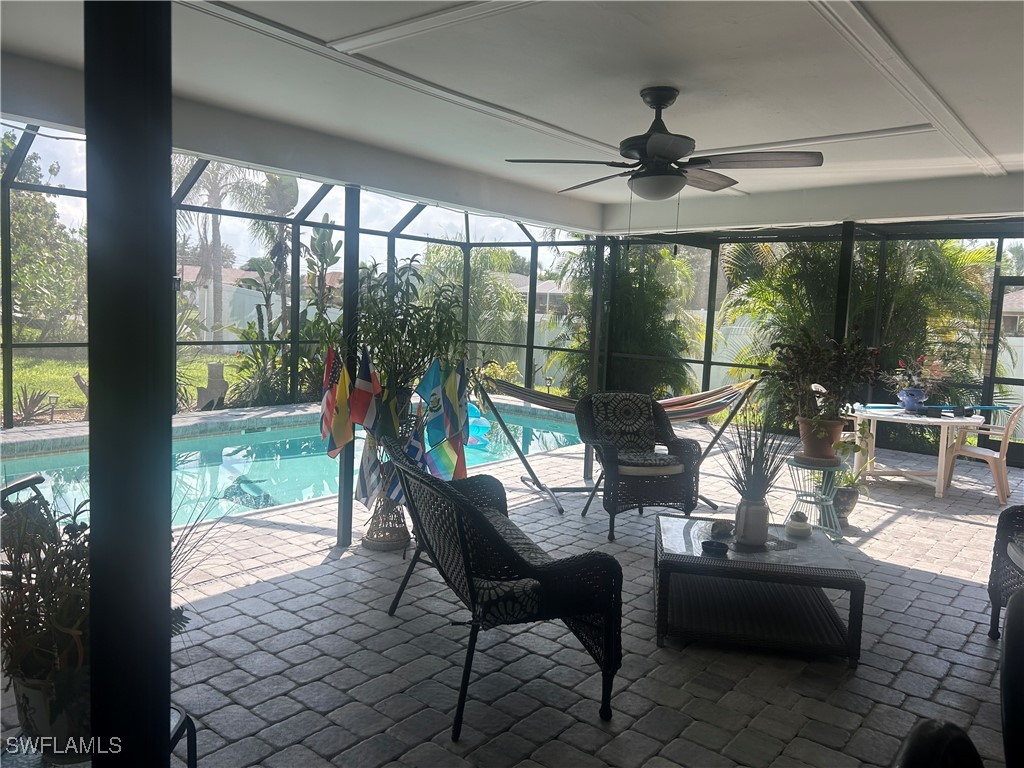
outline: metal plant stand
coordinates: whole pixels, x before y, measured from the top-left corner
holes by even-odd
[[[796,494],[796,498],[786,518],[787,522],[797,510],[805,513],[809,523],[818,527],[834,539],[841,539],[844,534],[834,506],[834,499],[837,488],[836,482],[837,474],[849,469],[849,465],[843,462],[833,466],[824,466],[791,457],[787,462]]]

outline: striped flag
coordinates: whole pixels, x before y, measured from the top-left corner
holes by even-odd
[[[358,477],[354,496],[355,500],[360,501],[369,509],[383,490],[383,481],[381,471],[381,465],[377,453],[377,445],[371,434],[367,433],[365,439]]]
[[[329,348],[325,362],[321,406],[321,433],[322,439],[326,440],[330,434],[335,411],[336,394],[342,368],[344,367],[339,355],[336,354],[334,348]]]
[[[368,433],[374,434],[379,420],[379,398],[382,388],[379,379],[371,361],[368,350],[363,347],[358,373],[355,379],[349,403],[352,423],[362,425]]]
[[[327,449],[328,456],[334,458],[338,456],[345,445],[352,441],[354,437],[349,405],[351,382],[348,372],[344,365],[341,365],[341,371],[339,381],[336,387],[336,392],[333,416]]]
[[[468,378],[465,364],[465,360],[460,360],[456,369],[458,376],[458,383],[457,388],[458,400],[457,400],[460,416],[459,427],[462,437],[462,443],[465,445],[468,441],[470,436],[469,431],[468,386]]]
[[[426,471],[426,467],[424,459],[425,455],[425,448],[422,435],[420,430],[417,426],[412,432],[406,447],[406,452],[410,459]]]
[[[387,493],[388,498],[400,505],[405,503],[404,494],[399,477],[398,472],[391,461],[383,463],[382,468],[383,476],[389,479]]]

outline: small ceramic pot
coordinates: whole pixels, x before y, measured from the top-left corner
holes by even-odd
[[[928,400],[928,396],[923,389],[911,387],[897,392],[897,398],[899,402],[907,412],[917,412],[923,403]]]
[[[741,499],[736,509],[736,516],[735,541],[743,546],[754,547],[762,546],[767,542],[770,511],[764,500],[752,501]]]
[[[788,535],[795,538],[806,538],[810,537],[812,530],[811,525],[805,521],[790,520],[785,523],[785,527]]]

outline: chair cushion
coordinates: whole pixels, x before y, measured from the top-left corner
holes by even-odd
[[[669,454],[650,451],[624,450],[618,453],[618,472],[622,475],[645,476],[662,476],[682,473],[684,469],[683,461],[679,457]]]
[[[592,396],[591,405],[595,427],[600,441],[613,444],[619,451],[626,450],[651,451],[655,442],[655,432],[651,400],[649,396],[623,392],[600,393]]]
[[[1012,562],[1020,569],[1024,572],[1024,540],[1012,539],[1007,543],[1007,555]]]
[[[535,620],[539,616],[542,588],[537,580],[528,578],[499,581],[480,578],[473,578],[473,585],[478,599],[474,618],[481,623],[481,628],[486,629],[505,624],[518,623]]]

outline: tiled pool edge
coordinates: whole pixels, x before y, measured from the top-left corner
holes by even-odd
[[[184,413],[172,417],[172,438],[178,439],[252,431],[264,431],[314,425],[320,421],[320,403],[305,403],[292,405]],[[0,430],[0,458],[11,459],[37,455],[88,450],[89,422],[81,422],[59,423]],[[576,425],[573,414],[536,407],[515,399],[492,395],[492,400],[502,416],[509,415],[525,416]]]

